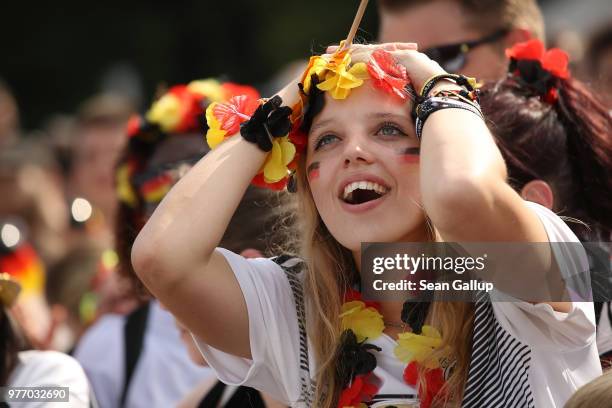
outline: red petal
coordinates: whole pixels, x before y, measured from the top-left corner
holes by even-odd
[[[407,95],[404,91],[405,86],[409,83],[406,68],[397,62],[390,53],[384,50],[376,50],[373,54],[367,65],[368,72],[373,81],[373,85],[384,92],[389,93],[402,99],[406,99]]]
[[[197,117],[201,112],[201,108],[198,103],[199,99],[201,99],[201,95],[196,95],[189,90],[186,85],[177,85],[170,88],[168,92],[174,95],[180,101],[180,120],[173,132],[178,133],[184,133],[198,128],[198,122]]]
[[[126,130],[127,136],[131,138],[132,137],[138,134],[140,131],[142,121],[140,116],[135,114],[130,117],[127,124]]]
[[[391,76],[395,78],[400,78],[406,80],[408,79],[406,68],[400,64],[393,58],[392,54],[384,50],[380,49],[373,52],[372,59],[386,74]],[[370,61],[368,65],[372,65],[372,61]]]
[[[418,378],[418,365],[419,364],[414,361],[407,365],[404,371],[403,378],[405,382],[409,385],[415,386],[417,384]]]
[[[517,60],[541,60],[544,53],[544,46],[542,42],[538,39],[534,39],[528,41],[515,44],[512,48],[506,49],[506,56],[509,58],[513,58]]]
[[[259,100],[260,96],[259,92],[254,88],[250,86],[246,85],[242,85],[230,82],[226,82],[221,85],[222,88],[226,94],[226,98],[228,99],[234,96],[245,95],[250,99],[255,100]]]
[[[285,188],[288,181],[287,177],[277,182],[273,183],[267,183],[264,178],[263,172],[258,174],[252,179],[251,184],[258,187],[272,189],[270,190],[280,191]]]
[[[295,145],[296,151],[298,154],[303,152],[305,150],[307,143],[307,134],[300,129],[300,123],[296,122],[293,125],[292,129],[288,135],[289,140]]]
[[[258,101],[250,98],[247,95],[233,96],[227,103],[218,103],[213,109],[213,113],[214,115],[220,123],[222,129],[227,131],[229,136],[238,133],[240,124],[248,119],[258,107]]]
[[[547,51],[542,60],[542,67],[547,71],[551,72],[551,74],[559,78],[565,79],[569,78],[569,69],[568,71],[569,58],[568,54],[564,51],[558,48],[554,48]]]
[[[558,92],[556,88],[550,88],[546,94],[544,98],[545,102],[550,103],[548,104],[553,104],[557,101],[558,97]]]

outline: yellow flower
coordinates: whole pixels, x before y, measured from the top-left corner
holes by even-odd
[[[137,198],[129,179],[129,169],[127,164],[123,164],[117,171],[116,176],[116,190],[119,200],[127,204],[128,206],[133,207],[137,204]]]
[[[177,126],[181,119],[181,104],[177,97],[169,93],[167,93],[155,102],[153,104],[148,112],[147,111],[146,117],[149,122],[158,124],[164,132],[169,132]]]
[[[320,83],[316,86],[323,91],[329,91],[333,99],[344,99],[350,94],[350,90],[363,85],[363,80],[368,78],[367,65],[361,61],[348,68],[351,62],[350,51],[344,51],[333,56],[331,61],[327,64],[323,82]]]
[[[286,177],[289,173],[287,166],[294,158],[296,150],[292,142],[290,142],[288,136],[273,139],[272,149],[268,155],[263,166],[263,170],[264,180],[269,183],[274,183],[279,181]]]
[[[209,128],[206,134],[206,139],[208,144],[211,149],[214,149],[217,145],[223,141],[226,135],[227,131],[221,129],[221,124],[214,115],[213,110],[217,103],[218,102],[213,102],[207,107],[206,112],[206,118]]]
[[[194,93],[200,94],[204,96],[213,102],[221,102],[228,98],[225,91],[217,80],[211,79],[207,79],[205,80],[197,80],[190,82],[187,86],[188,90]]]
[[[310,91],[311,81],[311,75],[315,74],[321,79],[321,75],[325,70],[328,63],[327,60],[320,56],[312,56],[309,61],[309,63],[302,77],[303,90],[307,95]]]
[[[423,365],[428,368],[433,369],[440,367],[438,360],[429,358],[433,351],[440,347],[442,343],[442,338],[440,332],[431,326],[425,325],[422,328],[422,334],[418,335],[413,333],[402,333],[398,335],[398,344],[395,348],[394,353],[398,359],[405,363],[409,363],[415,361]]]
[[[381,335],[384,329],[384,324],[382,315],[374,308],[370,307],[366,307],[365,303],[361,301],[351,301],[343,304],[340,316],[342,320],[342,330],[351,329],[356,336],[358,343],[367,339],[376,339]]]

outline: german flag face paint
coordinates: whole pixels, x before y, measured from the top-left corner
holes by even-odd
[[[307,168],[307,172],[308,180],[311,182],[319,178],[320,174],[320,162],[312,162]]]
[[[403,148],[398,150],[397,153],[402,163],[413,164],[418,164],[420,160],[420,147],[409,147]]]

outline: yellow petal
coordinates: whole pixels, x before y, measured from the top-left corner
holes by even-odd
[[[128,166],[124,164],[117,171],[116,177],[117,183],[117,194],[119,199],[124,202],[130,206],[135,206],[137,203],[137,197],[135,193],[129,180],[129,170]]]
[[[264,179],[268,182],[276,182],[284,178],[287,174],[287,170],[286,166],[282,163],[282,150],[279,143],[275,140],[273,143],[271,152],[269,153],[268,157],[264,166]]]
[[[227,133],[227,131],[220,129],[216,129],[210,128],[207,132],[206,136],[206,140],[211,150],[217,147],[219,143],[221,143],[224,139]]]
[[[180,114],[180,101],[173,94],[165,94],[154,103],[146,115],[147,120],[152,123],[158,124],[164,132],[171,132],[181,119]]]
[[[438,330],[432,326],[428,325],[423,325],[422,328],[422,334],[425,336],[433,338],[441,339],[442,336]]]
[[[342,319],[341,325],[343,330],[351,329],[357,337],[357,341],[362,341],[366,339],[374,339],[380,336],[384,329],[384,323],[382,317],[376,309],[370,307],[364,308],[365,304],[360,301],[352,301],[344,304],[342,308],[342,312],[340,316]]]
[[[364,80],[369,78],[369,75],[366,64],[362,62],[360,62],[355,64],[350,68],[348,72],[355,76],[357,79]]]
[[[335,89],[337,85],[338,79],[338,75],[334,74],[330,72],[326,75],[326,79],[322,82],[317,85],[317,89],[318,88],[323,91],[330,91]]]
[[[208,79],[204,80],[196,80],[189,83],[186,87],[191,91],[203,95],[209,99],[214,102],[220,102],[225,100],[226,98],[225,92],[218,81],[213,79]]]
[[[281,150],[283,166],[287,166],[294,158],[296,150],[292,142],[290,142],[288,137],[279,138],[279,142]]]
[[[206,110],[206,118],[209,129],[206,134],[206,139],[208,144],[211,149],[214,149],[223,140],[226,135],[227,131],[221,129],[220,123],[214,115],[213,110],[217,104],[215,101],[208,106]]]

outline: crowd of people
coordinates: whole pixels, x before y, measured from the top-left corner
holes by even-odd
[[[19,109],[8,84],[0,82],[0,331],[1,387],[68,387],[69,403],[0,401],[4,406],[147,407],[601,407],[612,401],[612,282],[610,248],[612,229],[612,25],[595,31],[582,61],[575,62],[560,48],[547,48],[543,18],[535,0],[378,0],[380,28],[377,43],[339,42],[300,64],[283,88],[264,96],[253,86],[214,79],[197,79],[161,90],[141,113],[130,99],[113,94],[98,94],[83,102],[73,117],[56,117],[37,135],[23,136],[19,123]],[[362,243],[442,242],[547,243],[547,249],[530,258],[529,269],[517,260],[505,269],[507,275],[486,276],[499,290],[475,293],[471,301],[450,301],[434,294],[426,301],[371,300],[361,293],[367,272],[362,263]],[[542,291],[511,292],[507,276],[532,289],[561,281],[561,296],[541,296]],[[590,289],[587,298],[574,292],[575,277],[587,273]]]

